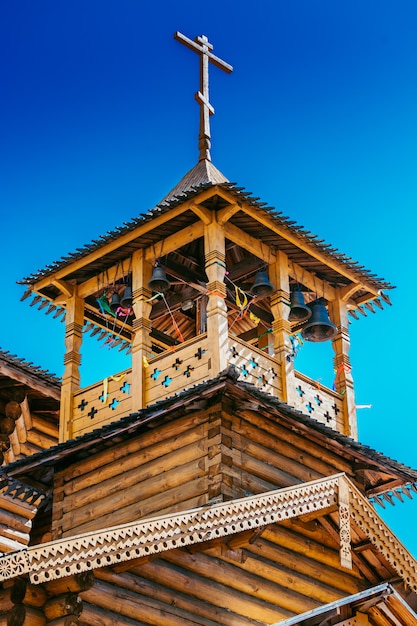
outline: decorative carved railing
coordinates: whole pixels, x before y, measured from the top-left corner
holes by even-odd
[[[207,335],[202,334],[170,350],[150,359],[145,374],[145,382],[146,404],[152,404],[157,401],[175,394],[187,388],[202,382],[211,377],[210,373],[211,363]]]
[[[295,371],[295,392],[293,396],[293,403],[294,407],[318,421],[326,424],[340,432],[344,432],[344,419],[343,396],[313,380],[298,371]]]
[[[83,389],[76,393],[73,398],[73,437],[75,437],[117,420],[126,415],[132,412],[131,381],[132,370],[128,370],[106,378],[101,381]]]
[[[252,384],[261,390],[279,398],[283,398],[282,382],[280,374],[280,365],[273,357],[263,352],[257,348],[243,341],[236,337],[229,337],[229,341],[228,364],[233,364],[240,371],[239,379]]]
[[[211,369],[210,350],[206,333],[202,334],[172,349],[150,359],[144,366],[145,404],[149,405],[178,393],[217,375]],[[117,420],[139,408],[141,402],[133,402],[131,392],[132,374],[131,370],[126,370],[81,390],[73,396],[73,437],[77,436]],[[236,337],[229,337],[227,363],[236,367],[239,372],[239,379],[252,384],[259,389],[280,399],[285,398],[280,371],[280,365],[275,358]],[[321,385],[299,372],[295,372],[295,388],[292,395],[294,408],[344,433],[343,396]]]

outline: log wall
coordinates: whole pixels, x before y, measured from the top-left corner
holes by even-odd
[[[169,422],[156,425],[126,442],[121,442],[77,462],[56,473],[53,512],[53,538],[69,536],[156,515],[188,509],[210,502],[230,499],[292,485],[341,472],[352,475],[350,466],[342,457],[309,442],[308,447],[304,438],[292,432],[277,422],[248,408],[230,405],[225,397],[223,403]]]

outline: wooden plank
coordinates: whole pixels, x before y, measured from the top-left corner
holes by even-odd
[[[321,446],[313,441],[306,441],[304,434],[298,434],[284,427],[277,422],[270,419],[265,420],[262,409],[258,412],[246,410],[242,412],[242,417],[250,423],[262,429],[266,430],[279,439],[291,443],[301,451],[305,450],[311,455],[329,464],[335,470],[331,473],[345,472],[349,477],[354,477],[352,470],[351,464],[343,458],[343,456]]]
[[[77,520],[76,526],[70,526],[67,519],[64,536],[69,537],[76,533],[81,533],[93,531],[100,527],[104,528],[158,515],[160,511],[164,510],[164,512],[183,510],[181,503],[197,497],[207,493],[207,479],[204,475],[201,479],[198,477],[174,488],[165,490],[144,500],[138,500],[128,506],[113,511],[95,519],[91,515],[89,520],[82,524]]]
[[[286,571],[290,570],[300,575],[300,585],[304,588],[310,584],[303,579],[305,576],[314,588],[309,591],[308,595],[321,601],[321,594],[325,597],[336,590],[336,595],[346,594],[350,595],[362,590],[367,586],[364,580],[360,580],[357,571],[355,576],[351,575],[340,567],[333,567],[323,563],[321,559],[321,545],[310,545],[306,553],[302,553],[298,550],[295,557],[293,550],[288,549],[259,537],[245,547],[246,551],[251,553],[254,560],[265,559],[273,562],[276,566],[281,567]],[[292,588],[296,591],[296,585]]]
[[[180,440],[177,436],[164,439],[150,446],[144,445],[138,448],[132,453],[119,457],[112,454],[100,454],[102,464],[96,469],[89,471],[66,482],[64,486],[64,492],[66,496],[103,483],[108,479],[161,458],[176,447],[182,446],[183,448],[190,444],[200,442],[204,437],[207,431],[207,424],[202,424],[181,433]],[[111,447],[107,451],[111,453]]]
[[[238,432],[240,437],[263,446],[268,449],[274,450],[281,455],[304,467],[305,472],[313,471],[305,476],[328,476],[334,473],[334,466],[327,462],[310,454],[308,450],[301,449],[292,442],[287,440],[285,429],[280,429],[282,432],[278,434],[271,433],[256,426],[246,420],[244,414],[237,421],[235,415],[229,416],[236,421],[234,428]]]
[[[83,593],[82,597],[89,603],[99,607],[119,614],[123,617],[127,617],[156,626],[196,626],[196,621],[190,613],[181,609],[177,609],[174,604],[170,605],[123,588],[117,587],[106,582],[97,580],[93,588]],[[214,622],[202,619],[197,623],[203,626],[217,626]]]
[[[154,445],[163,440],[168,442],[172,438],[179,437],[183,433],[190,429],[200,426],[206,422],[210,413],[216,410],[215,405],[205,411],[201,411],[192,413],[173,421],[159,425],[154,424],[154,428],[141,433],[134,439],[115,444],[99,453],[81,460],[66,469],[64,473],[64,481],[68,481],[100,468],[104,464],[113,462],[131,454],[138,453]]]
[[[133,620],[115,613],[109,609],[102,609],[89,603],[83,602],[82,623],[85,626],[148,626],[145,622]]]
[[[248,620],[237,615],[226,609],[221,608],[203,600],[193,597],[187,593],[187,589],[177,585],[173,588],[169,575],[164,578],[164,580],[157,583],[142,576],[140,571],[140,567],[136,567],[133,573],[128,573],[116,574],[107,570],[100,570],[97,577],[101,580],[106,581],[115,585],[153,598],[168,605],[174,603],[179,608],[187,611],[194,616],[198,616],[210,620],[215,620],[215,624],[222,624],[222,626],[248,626],[253,624],[253,620]],[[171,577],[175,572],[170,569]]]
[[[176,475],[181,479],[181,473],[190,463],[194,465],[198,461],[205,455],[204,446],[193,441],[186,446],[181,446],[167,454],[158,457],[146,463],[140,463],[141,459],[131,459],[132,467],[128,468],[117,465],[118,473],[91,486],[70,495],[66,493],[63,509],[64,513],[87,506],[105,498],[109,498],[113,495],[120,495],[120,491],[133,489],[140,483],[143,498],[146,493],[146,486],[149,480],[153,480],[162,475],[175,470]],[[94,504],[94,511],[99,511]]]
[[[221,558],[210,557],[201,552],[195,552],[188,554],[180,549],[172,552],[164,554],[164,560],[174,568],[175,576],[170,576],[176,580],[171,583],[187,589],[190,594],[198,598],[213,598],[217,606],[228,608],[232,611],[247,618],[258,620],[267,624],[274,623],[294,613],[308,610],[317,607],[318,603],[309,598],[266,579],[257,573],[253,574],[245,570],[245,565],[235,562],[227,563]],[[165,573],[161,567],[158,560],[143,565],[140,569],[142,575],[148,577],[152,576],[152,572],[157,570],[159,575],[157,582],[162,575],[169,576],[169,567],[165,564]],[[293,609],[298,606],[298,610]]]
[[[185,497],[190,497],[186,492],[188,485],[192,485],[196,480],[205,476],[206,472],[203,459],[198,459],[188,463],[181,467],[174,468],[161,475],[155,476],[133,485],[128,489],[120,489],[117,493],[105,496],[96,501],[93,507],[86,505],[76,510],[71,510],[70,503],[65,502],[65,506],[68,511],[63,517],[63,527],[66,533],[70,528],[78,531],[80,527],[85,528],[86,523],[93,522],[93,527],[104,527],[102,519],[106,520],[105,525],[112,525],[145,517],[150,512],[146,504],[149,499],[153,498],[152,513],[156,514],[159,509],[155,507],[158,497],[163,504],[168,498],[170,502],[175,503],[179,496],[178,491],[184,490]],[[122,521],[121,517],[128,506],[135,513]],[[110,519],[111,523],[106,524]]]

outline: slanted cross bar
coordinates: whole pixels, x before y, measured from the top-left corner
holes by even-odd
[[[212,52],[213,46],[205,35],[197,36],[194,41],[177,31],[174,35],[175,39],[186,46],[193,51],[199,54],[200,58],[200,90],[195,94],[196,99],[200,106],[199,152],[199,160],[211,160],[210,152],[211,140],[209,117],[214,114],[214,109],[209,101],[209,72],[208,74],[209,61],[219,68],[228,73],[233,72],[233,67],[216,56]]]

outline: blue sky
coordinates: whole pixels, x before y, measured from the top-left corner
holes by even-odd
[[[38,2],[21,1],[4,3],[0,10],[1,98],[0,201],[3,225],[0,249],[3,272],[3,298],[0,346],[61,375],[63,354],[63,325],[19,300],[23,291],[16,281],[154,206],[197,161],[198,108],[193,96],[198,87],[198,57],[172,39],[176,29],[191,38],[205,33],[215,47],[214,52],[235,67],[231,76],[211,67],[210,96],[217,114],[212,118],[212,161],[227,176],[398,287],[390,294],[394,305],[351,324],[351,354],[358,404],[372,404],[372,408],[358,410],[360,440],[406,464],[417,467],[416,373],[414,319],[416,262],[415,257],[417,142],[417,5],[414,0],[385,1],[263,0],[257,3],[213,0],[208,4],[185,1],[141,2],[137,0],[45,0]],[[417,556],[417,493],[416,500],[397,505],[383,515],[407,547]],[[84,350],[83,383],[87,384],[126,366],[123,359],[94,345]],[[327,381],[332,378],[330,355],[317,357],[309,345],[302,358],[311,376]]]

